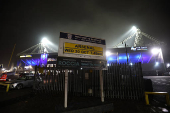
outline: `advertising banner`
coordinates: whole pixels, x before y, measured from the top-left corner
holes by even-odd
[[[74,59],[76,58],[66,57],[58,57],[57,60],[57,66],[58,68],[67,69],[102,69],[106,67],[107,63],[105,60],[101,60],[87,59],[78,58]]]
[[[65,43],[64,48],[64,53],[72,53],[79,54],[94,55],[103,56],[103,48],[99,47],[92,46],[79,44],[67,43]]]
[[[74,40],[83,42],[87,42],[97,44],[106,45],[105,40],[106,39],[102,39],[91,37],[83,36],[75,34],[68,33],[60,32],[60,38],[71,40]]]
[[[106,60],[106,46],[105,39],[101,39],[97,38],[84,36],[68,33],[60,32],[59,44],[58,55],[58,56],[65,57],[80,58],[91,59]]]

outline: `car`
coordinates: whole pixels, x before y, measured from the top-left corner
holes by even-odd
[[[6,84],[10,84],[9,88],[12,89],[18,89],[18,90],[23,88],[26,87],[32,87],[34,82],[34,76],[21,76],[23,77],[19,77],[18,79],[10,81],[7,81]],[[36,81],[41,82],[42,80],[43,79],[39,76],[35,78],[38,80]]]
[[[34,74],[32,73],[21,73],[20,72],[19,77],[26,76],[34,76]]]

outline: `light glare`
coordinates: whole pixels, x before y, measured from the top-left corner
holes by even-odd
[[[106,56],[110,56],[111,54],[111,52],[110,51],[106,51]]]
[[[134,26],[133,25],[132,30],[136,32],[137,30],[138,29]]]
[[[157,54],[160,52],[160,49],[154,48],[151,50],[152,54],[156,55]]]
[[[159,64],[159,62],[155,62],[157,63],[154,65],[158,66]]]
[[[47,38],[44,37],[41,41],[41,43],[45,44],[46,43],[48,42]]]

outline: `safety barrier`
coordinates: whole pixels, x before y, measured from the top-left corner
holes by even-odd
[[[10,91],[9,90],[9,85],[11,85],[6,83],[0,82],[0,85],[6,86],[6,92]]]
[[[145,92],[145,95],[146,105],[150,105],[149,104],[148,94],[157,95],[165,95],[166,97],[166,101],[168,106],[170,106],[169,95],[167,92]]]

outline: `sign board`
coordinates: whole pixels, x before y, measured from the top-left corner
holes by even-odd
[[[3,64],[0,64],[0,68],[3,68]]]
[[[103,56],[103,48],[99,47],[91,46],[86,45],[78,44],[69,43],[65,42],[64,49],[64,53],[71,53],[75,54],[73,53],[78,54],[92,55]]]
[[[59,46],[58,55],[58,56],[67,57],[78,58],[95,59],[102,60],[106,60],[106,46],[105,39],[102,39],[90,37],[82,36],[74,34],[60,32]]]
[[[145,47],[140,46],[142,47],[131,47],[131,50],[135,51],[142,50],[148,50],[148,49],[145,45]]]
[[[22,55],[24,56],[20,56],[20,58],[27,57],[32,57],[32,55]]]
[[[107,62],[106,60],[102,60],[86,59],[79,58],[63,57],[58,57],[57,62],[57,66],[58,68],[67,69],[102,69],[106,67],[107,63]]]

